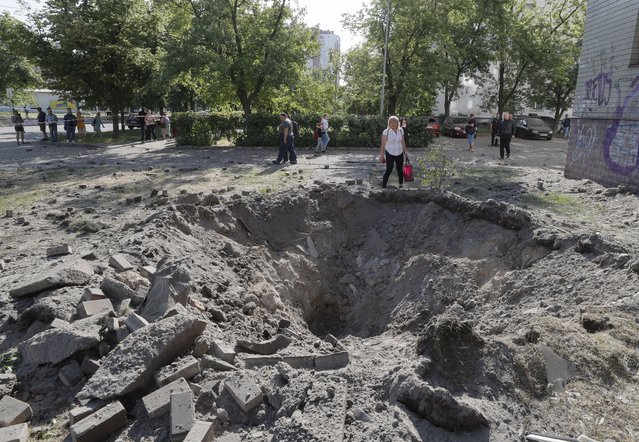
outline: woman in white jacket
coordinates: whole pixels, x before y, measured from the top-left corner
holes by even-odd
[[[399,180],[399,187],[403,188],[403,175],[404,155],[408,159],[408,154],[404,137],[403,129],[399,127],[399,118],[395,116],[391,116],[388,120],[388,127],[383,131],[381,143],[380,158],[381,163],[386,163],[386,171],[383,177],[382,188],[386,188],[387,183],[394,167],[397,169]]]

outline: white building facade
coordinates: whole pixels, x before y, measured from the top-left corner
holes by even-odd
[[[321,30],[319,36],[320,51],[318,55],[307,61],[307,68],[326,69],[330,66],[331,59],[331,55],[333,52],[339,54],[340,52],[340,37],[332,31],[325,30]]]

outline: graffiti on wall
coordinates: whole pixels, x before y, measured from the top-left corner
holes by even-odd
[[[639,170],[639,122],[624,119],[625,113],[629,110],[633,110],[637,108],[637,100],[639,100],[639,77],[636,77],[631,84],[631,92],[617,105],[613,121],[606,131],[603,147],[603,152],[604,160],[609,170],[620,175],[628,175]]]
[[[586,81],[586,100],[592,102],[596,102],[598,106],[607,106],[609,103],[611,95],[613,82],[609,73],[602,73],[591,79]]]

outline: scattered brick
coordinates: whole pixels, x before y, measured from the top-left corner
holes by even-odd
[[[89,357],[90,356],[85,356],[80,366],[80,370],[81,369],[83,373],[90,375],[94,374],[99,368],[100,366],[100,361]]]
[[[111,266],[118,272],[123,272],[134,268],[132,264],[128,261],[124,255],[120,254],[115,254],[110,257],[109,264]]]
[[[195,411],[193,397],[193,392],[189,389],[188,391],[176,392],[171,395],[171,441],[178,441],[183,440],[193,427],[195,423]]]
[[[112,434],[127,425],[127,417],[126,410],[120,402],[116,401],[102,408],[69,427],[73,442],[92,442],[106,439],[108,435]]]
[[[135,313],[133,313],[126,319],[125,324],[131,333],[133,333],[141,328],[145,327],[149,324],[147,320]]]
[[[71,409],[68,414],[70,423],[72,425],[78,422],[86,417],[102,408],[106,405],[106,402],[97,400],[99,401],[92,401],[82,406]]]
[[[201,359],[201,367],[204,369],[212,369],[218,371],[232,371],[236,370],[236,367],[229,363],[215,357],[204,354]]]
[[[225,381],[225,389],[235,400],[243,411],[247,413],[261,403],[263,398],[263,394],[258,384],[246,377],[236,376]]]
[[[72,252],[72,248],[68,245],[64,245],[52,247],[47,249],[46,252],[47,257],[52,257],[71,254]]]
[[[143,397],[142,402],[150,418],[155,418],[164,414],[169,411],[171,394],[177,392],[187,391],[190,387],[184,378],[180,378],[161,388]]]
[[[4,428],[0,428],[0,441],[7,442],[28,442],[29,438],[29,432],[28,425],[25,423],[16,425],[10,426]]]
[[[83,375],[80,365],[76,360],[72,360],[69,364],[65,365],[60,371],[58,375],[60,379],[66,386],[71,387],[75,386],[78,382],[82,379]]]
[[[156,382],[160,387],[168,384],[179,378],[190,379],[201,372],[200,363],[195,357],[190,355],[178,360],[172,364],[161,369],[156,375]]]
[[[196,421],[184,440],[183,442],[212,442],[214,435],[214,428],[212,422]]]
[[[267,366],[273,366],[284,360],[281,356],[246,356],[241,359],[244,361],[246,368],[257,368]]]
[[[112,303],[109,299],[99,299],[101,300],[87,301],[81,302],[78,307],[78,311],[81,317],[84,318],[98,314],[114,311]]]
[[[23,423],[30,419],[32,415],[32,410],[29,404],[7,395],[5,395],[0,401],[0,427],[4,427]]]
[[[103,291],[99,288],[86,288],[83,294],[82,299],[84,301],[89,301],[96,300],[105,299],[107,298]]]
[[[140,275],[147,279],[151,280],[153,276],[156,272],[157,271],[156,267],[152,266],[144,266],[140,268]]]

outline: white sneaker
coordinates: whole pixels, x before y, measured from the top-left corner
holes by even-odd
[[[72,145],[73,144],[75,144],[77,143],[73,140],[71,140]]]

